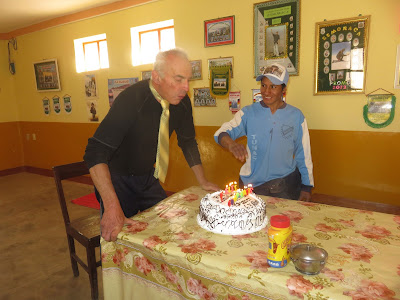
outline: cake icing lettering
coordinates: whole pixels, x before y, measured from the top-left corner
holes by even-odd
[[[236,183],[233,182],[226,186],[225,190],[220,191],[206,195],[201,201],[199,211],[197,218],[198,224],[203,228],[217,233],[237,235],[251,233],[259,230],[265,227],[268,223],[268,219],[266,213],[266,206],[265,202],[254,194],[251,186],[244,189],[236,189]]]

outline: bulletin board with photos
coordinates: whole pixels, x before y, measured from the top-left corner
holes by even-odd
[[[317,54],[315,66],[315,86],[314,95],[327,94],[364,93],[365,89],[366,66],[368,45],[368,33],[370,21],[370,16],[361,16],[359,17],[329,21],[316,23],[316,54]]]
[[[254,76],[256,77],[263,72],[266,67],[274,63],[278,63],[286,67],[290,75],[299,75],[299,53],[300,31],[300,0],[275,0],[254,4]]]
[[[208,87],[204,87],[200,88],[194,88],[193,91],[194,96],[193,97],[193,102],[195,107],[216,107],[216,98],[211,95],[210,88]]]

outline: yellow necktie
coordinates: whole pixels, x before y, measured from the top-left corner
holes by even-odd
[[[163,99],[161,101],[161,105],[163,109],[160,120],[159,133],[158,139],[157,154],[155,170],[154,177],[159,179],[162,182],[164,182],[167,174],[169,159],[169,102]]]

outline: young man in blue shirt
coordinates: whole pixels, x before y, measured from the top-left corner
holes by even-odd
[[[256,194],[306,201],[311,200],[311,190],[314,185],[309,133],[305,118],[301,111],[283,101],[283,96],[286,91],[289,78],[288,72],[284,66],[275,63],[267,67],[262,74],[258,76],[256,80],[261,82],[260,90],[262,97],[262,101],[255,103],[240,110],[231,121],[224,123],[214,135],[215,141],[228,150],[240,161],[245,162],[240,171],[239,186],[252,184]],[[234,141],[243,135],[247,135],[247,146],[240,144]]]

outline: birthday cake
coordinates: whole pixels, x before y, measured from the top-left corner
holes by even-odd
[[[231,183],[223,190],[208,194],[201,200],[197,222],[202,228],[210,231],[216,233],[228,235],[240,235],[252,233],[260,230],[268,224],[268,218],[266,214],[266,205],[264,201],[253,193],[253,188],[250,186],[243,189],[236,189],[236,186]]]

